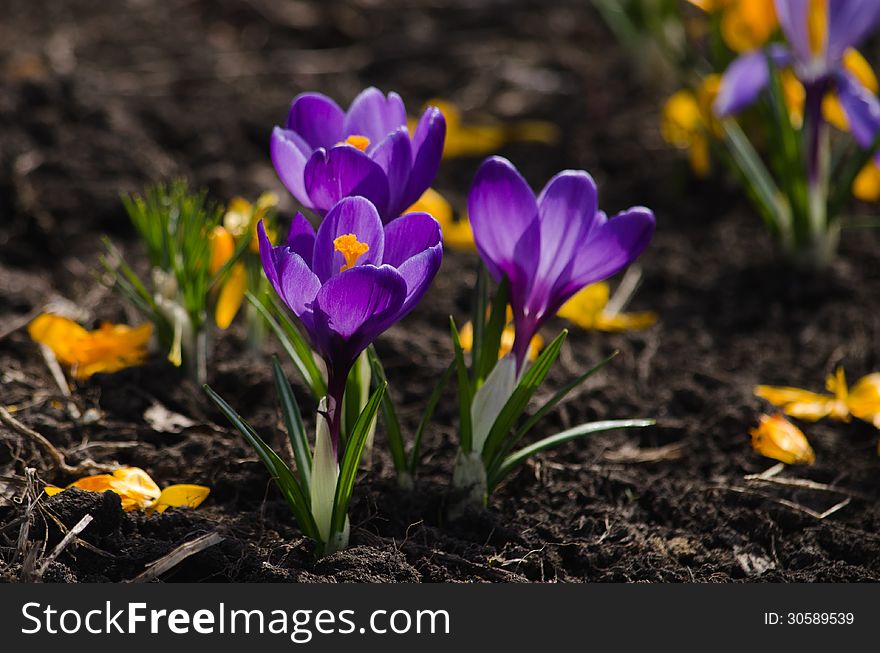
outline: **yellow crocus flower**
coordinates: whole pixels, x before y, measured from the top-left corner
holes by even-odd
[[[135,328],[103,322],[97,330],[89,331],[72,320],[52,314],[41,314],[28,325],[28,332],[33,340],[48,347],[59,361],[70,368],[75,379],[84,380],[99,372],[110,373],[143,363],[147,355],[147,348],[152,332],[152,324],[146,323]]]

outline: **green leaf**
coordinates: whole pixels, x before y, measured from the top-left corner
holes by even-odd
[[[406,452],[402,432],[390,391],[386,388],[382,402],[382,417],[385,427],[390,451],[395,469],[399,473],[408,472]],[[387,378],[382,364],[374,348],[371,344],[367,350],[373,378],[373,388],[376,389],[381,383],[387,383]]]
[[[450,325],[455,354],[455,362],[457,369],[457,376],[459,400],[459,408],[460,422],[459,427],[461,448],[466,452],[470,452],[472,448],[471,404],[473,400],[473,392],[465,362],[459,334],[453,317],[450,315]]]
[[[457,366],[454,360],[446,369],[441,376],[433,390],[428,401],[423,415],[415,434],[412,447],[410,454],[409,471],[411,476],[415,478],[420,456],[421,444],[424,431],[430,422],[444,390]]]
[[[490,476],[494,473],[512,448],[545,416],[552,410],[572,391],[605,366],[618,355],[620,351],[615,351],[609,356],[588,370],[565,385],[558,391],[517,429],[513,437],[506,441],[500,453],[496,458],[494,468],[489,470]]]
[[[284,314],[278,311],[279,315],[284,323],[283,327],[272,315],[259,299],[248,290],[245,294],[247,299],[264,319],[276,335],[280,343],[302,378],[305,384],[309,387],[316,402],[326,395],[326,384],[312,357],[310,348],[296,328]]]
[[[490,374],[498,361],[498,356],[503,332],[507,319],[507,307],[509,300],[509,293],[510,285],[508,279],[504,277],[492,301],[490,316],[486,324],[482,338],[478,341],[475,334],[473,343],[474,351],[478,346],[481,351],[479,359],[479,368],[474,375],[475,382],[473,387],[478,387]]]
[[[208,396],[224,415],[251,445],[278,486],[290,506],[300,528],[306,536],[316,541],[321,542],[317,527],[311,514],[310,504],[296,478],[284,462],[236,412],[215,392],[207,385],[202,386]]]
[[[517,466],[530,457],[540,452],[571,440],[601,432],[619,429],[643,427],[654,425],[656,420],[648,419],[631,419],[627,420],[609,420],[582,424],[552,436],[543,439],[519,450],[504,459],[498,470],[489,481],[490,491]]]
[[[387,386],[387,382],[383,382],[375,390],[355,423],[345,449],[341,463],[331,523],[331,534],[342,532],[347,514],[356,474],[360,464],[361,455]]]
[[[478,387],[481,380],[479,375],[483,353],[481,344],[483,341],[486,322],[486,315],[488,304],[488,275],[485,267],[481,260],[478,266],[476,283],[474,287],[471,318],[472,330],[471,367],[474,388]]]
[[[500,413],[488,435],[482,453],[487,469],[492,468],[496,454],[500,451],[503,441],[507,437],[516,421],[520,417],[534,393],[542,383],[559,354],[562,346],[568,334],[568,330],[563,330],[557,338],[543,351],[532,365],[528,368],[511,396]]]
[[[779,190],[766,167],[735,119],[730,118],[720,121],[724,135],[724,140],[733,159],[762,208],[762,215],[771,222],[771,227],[781,233],[789,233],[791,229],[791,209],[782,201]]]
[[[272,356],[273,374],[284,421],[295,457],[302,487],[307,499],[311,480],[312,460],[308,439],[299,408],[290,385],[287,380],[277,356]]]

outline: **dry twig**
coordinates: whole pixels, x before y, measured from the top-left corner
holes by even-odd
[[[201,536],[179,546],[161,558],[147,565],[146,570],[128,582],[134,583],[149,582],[157,578],[191,556],[224,540],[224,537],[215,532]]]

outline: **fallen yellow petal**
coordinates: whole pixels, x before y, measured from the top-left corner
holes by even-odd
[[[215,322],[221,330],[227,329],[237,313],[244,299],[247,286],[247,272],[243,263],[237,262],[232,268],[223,284],[218,297],[215,309]]]
[[[185,507],[196,508],[206,499],[210,492],[210,488],[204,486],[187,484],[179,484],[169,486],[163,489],[158,499],[152,508],[158,512],[163,512],[170,507]]]
[[[750,431],[753,449],[761,455],[789,464],[812,464],[815,460],[815,455],[807,439],[801,430],[779,414],[771,415],[761,415],[758,426]]]
[[[620,332],[646,329],[656,323],[657,315],[650,311],[627,313],[606,313],[605,309],[609,301],[610,293],[610,286],[603,281],[590,285],[578,292],[561,307],[557,315],[571,322],[582,329],[612,332]]]
[[[126,511],[142,510],[162,512],[169,507],[196,507],[202,503],[211,490],[203,486],[182,484],[169,486],[162,490],[144,470],[134,467],[123,467],[109,474],[102,474],[85,477],[74,482],[63,489],[74,488],[94,492],[112,491],[120,496],[122,509]],[[49,496],[53,496],[65,490],[52,486],[45,486],[44,491]]]
[[[847,405],[851,414],[855,417],[868,422],[880,429],[880,373],[872,373],[861,378],[850,390],[847,400]]]
[[[152,324],[146,323],[134,328],[105,322],[96,330],[90,332],[67,318],[43,313],[29,324],[28,331],[32,339],[50,348],[60,362],[70,367],[74,378],[86,379],[98,372],[111,373],[143,362],[147,354],[147,348],[152,332]]]
[[[779,407],[788,415],[807,421],[816,421],[830,415],[834,409],[836,401],[834,397],[792,387],[759,385],[754,390],[755,395],[764,399],[775,406]]]

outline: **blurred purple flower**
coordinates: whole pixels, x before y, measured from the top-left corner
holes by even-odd
[[[443,150],[446,127],[444,117],[438,108],[430,107],[425,110],[412,135],[408,132],[406,111],[400,95],[392,92],[385,96],[378,89],[371,87],[361,91],[346,113],[329,97],[316,93],[302,93],[293,100],[289,113],[286,128],[274,127],[271,139],[271,157],[279,178],[298,201],[321,215],[326,214],[341,198],[359,195],[367,198],[375,205],[384,223],[391,221],[418,200],[435,178]]]
[[[343,198],[329,212],[316,233],[302,213],[295,216],[285,245],[272,247],[261,221],[257,228],[263,268],[274,289],[302,324],[314,349],[326,361],[328,372],[328,419],[335,449],[338,442],[340,404],[349,372],[358,355],[379,335],[410,312],[425,294],[442,262],[441,226],[427,213],[409,213],[384,226],[374,205],[364,197]]]
[[[649,209],[641,207],[631,208],[610,219],[597,207],[597,189],[591,176],[583,171],[563,171],[550,180],[537,198],[521,175],[509,161],[500,157],[491,157],[482,164],[477,173],[468,198],[469,214],[478,251],[496,282],[506,275],[510,283],[510,299],[516,333],[513,351],[520,371],[525,360],[531,339],[546,319],[552,317],[569,298],[587,285],[610,277],[635,260],[649,244],[655,229],[655,217]]]
[[[805,88],[805,123],[814,130],[821,120],[821,102],[826,92],[836,92],[855,139],[862,148],[870,147],[880,130],[880,101],[842,65],[847,49],[857,47],[880,23],[880,3],[876,0],[829,0],[825,3],[816,3],[809,0],[776,0],[776,9],[780,24],[790,47],[775,43],[764,50],[757,50],[738,57],[726,70],[714,106],[715,113],[722,117],[737,113],[755,102],[769,82],[768,57],[776,67],[792,67]],[[823,15],[810,13],[822,11]]]

